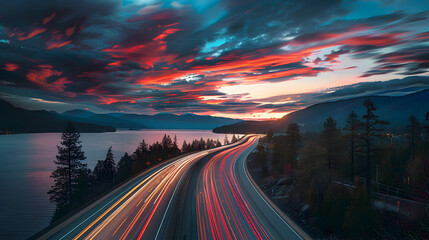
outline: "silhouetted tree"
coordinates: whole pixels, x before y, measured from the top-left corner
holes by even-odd
[[[164,136],[161,142],[162,146],[163,149],[167,151],[173,148],[173,143],[169,135],[164,135]]]
[[[182,146],[182,150],[181,148],[182,153],[186,153],[190,152],[190,151],[189,147],[190,148],[189,144],[187,144],[186,140],[184,140]]]
[[[359,129],[361,125],[362,124],[357,115],[353,110],[348,116],[346,120],[346,125],[343,130],[346,130],[346,137],[348,137],[350,141],[350,175],[352,180],[354,180],[354,168],[355,150],[357,146],[356,142],[358,139]]]
[[[380,133],[385,130],[382,126],[390,123],[377,119],[380,118],[373,113],[376,109],[373,102],[369,99],[364,101],[364,105],[366,108],[366,112],[363,118],[363,128],[364,133],[363,136],[364,144],[366,151],[366,162],[365,169],[366,181],[366,185],[368,193],[372,192],[371,191],[371,153],[373,150],[373,141],[374,137],[380,136]],[[369,198],[369,193],[368,196]]]
[[[263,178],[268,176],[269,174],[267,164],[267,159],[265,149],[263,145],[258,145],[257,148],[258,151],[255,157],[255,165],[261,169],[260,177]]]
[[[80,139],[80,135],[70,122],[68,122],[67,127],[61,137],[62,141],[60,146],[57,146],[58,152],[55,163],[58,167],[51,173],[51,178],[54,178],[54,184],[48,192],[51,201],[56,203],[56,213],[53,219],[53,221],[70,210],[73,204],[72,200],[78,191],[79,179],[83,173],[87,173],[86,164],[82,163],[85,158]]]
[[[299,126],[297,123],[291,122],[290,124],[289,122],[286,132],[286,160],[291,163],[291,171],[293,175],[294,166],[297,159],[301,142],[302,137],[301,136]]]
[[[221,141],[220,143],[219,139],[217,139],[215,147],[219,147],[222,146]]]
[[[121,182],[127,179],[133,175],[133,171],[132,168],[133,164],[133,160],[130,155],[127,154],[129,153],[125,153],[121,158],[119,162],[118,161],[117,170],[118,182]]]
[[[226,134],[224,140],[224,145],[228,145],[230,143]]]
[[[146,144],[144,138],[139,144],[139,145],[132,155],[131,157],[134,159],[133,164],[134,166],[132,167],[133,171],[133,174],[135,174],[139,172],[141,170],[146,167],[146,163],[149,152],[148,145]]]
[[[112,147],[110,147],[107,152],[106,156],[104,160],[99,160],[96,165],[93,172],[95,179],[95,187],[97,192],[102,192],[113,186],[116,182],[116,165],[114,161],[112,150]]]
[[[331,168],[333,163],[334,156],[336,147],[336,144],[338,144],[338,140],[339,132],[336,126],[336,123],[334,119],[330,116],[326,119],[326,120],[324,124],[324,128],[321,134],[323,140],[322,141],[325,147],[328,163],[328,168]]]
[[[211,139],[207,139],[206,144],[206,148],[208,149],[216,147],[215,146],[215,142]]]
[[[268,143],[272,143],[274,134],[272,130],[270,130],[272,129],[268,130],[266,137],[267,135],[267,141]]]
[[[235,135],[234,133],[231,140],[231,143],[237,142],[238,140],[236,136]]]
[[[422,132],[421,126],[419,122],[415,116],[411,115],[409,118],[409,122],[407,136],[409,141],[412,158],[413,162],[415,159],[415,152],[416,144],[420,141]]]

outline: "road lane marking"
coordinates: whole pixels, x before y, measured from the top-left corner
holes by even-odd
[[[178,187],[182,181],[183,178],[181,176],[178,183],[177,183],[169,202],[165,211],[163,217],[161,221],[160,227],[158,229],[157,233],[155,237],[155,240],[158,239],[159,234],[164,222],[164,220],[169,209],[173,198],[174,198],[176,192]],[[189,159],[194,161],[198,160],[207,155],[207,154],[205,151],[204,153],[197,155],[194,157]],[[191,162],[189,161],[185,163],[184,164]],[[187,167],[186,169],[188,169]],[[182,175],[183,177],[183,174]]]
[[[116,233],[127,219],[126,217],[123,221],[115,231],[112,235],[113,237]]]
[[[109,212],[117,205],[124,199],[129,195],[136,189],[142,185],[146,182],[153,176],[157,174],[157,172],[158,172],[165,168],[163,167],[154,173],[149,176],[141,182],[125,195],[107,210],[94,221],[83,230],[83,231],[73,238],[73,240],[75,240],[79,238],[81,236],[97,222]],[[65,235],[60,239],[62,239],[71,232],[71,231]],[[123,193],[127,191],[129,189],[133,187],[131,186],[125,191]],[[113,200],[106,204],[105,206],[111,203]],[[84,222],[78,225],[79,226]],[[119,194],[118,198],[120,196]],[[86,221],[85,219],[84,223]],[[73,228],[72,232],[74,230]]]
[[[136,206],[137,208],[138,206],[142,201],[144,198],[142,198]]]

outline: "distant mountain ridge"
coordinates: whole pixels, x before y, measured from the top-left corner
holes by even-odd
[[[31,110],[15,107],[6,101],[0,99],[0,131],[11,131],[17,133],[61,132],[64,130],[68,121],[72,122],[80,132],[109,132],[114,131],[118,128],[127,129],[180,129],[211,130],[222,125],[235,124],[244,120],[219,117],[215,117],[202,115],[198,115],[190,113],[178,115],[167,113],[161,113],[153,115],[118,113],[114,113],[98,114],[87,110],[77,109],[64,112],[60,114],[54,111],[36,110]]]
[[[168,113],[160,113],[153,115],[138,114],[116,113],[98,114],[85,110],[70,110],[72,111],[67,111],[61,114],[63,116],[84,122],[88,122],[107,125],[111,125],[117,128],[126,128],[149,129],[192,129],[209,130],[224,125],[237,123],[244,120],[219,117],[215,117],[203,115],[198,115],[190,113],[179,115]]]
[[[402,96],[369,96],[353,98],[316,104],[300,110],[291,113],[282,117],[281,119],[272,121],[246,121],[231,125],[228,125],[216,128],[212,131],[219,133],[265,133],[270,129],[276,132],[285,132],[287,126],[290,122],[294,122],[298,123],[303,131],[318,131],[322,129],[324,121],[330,116],[336,120],[338,127],[344,127],[347,116],[352,110],[356,112],[360,118],[364,114],[365,108],[363,104],[365,99],[371,99],[377,109],[375,113],[380,116],[380,119],[390,122],[389,129],[394,131],[407,125],[409,116],[413,115],[421,122],[425,121],[426,112],[429,112],[429,89],[428,89]]]
[[[31,110],[15,107],[11,104],[3,100],[0,100],[0,131],[10,131],[16,133],[30,133],[53,132],[63,132],[67,125],[66,123],[71,120],[55,112],[50,112],[43,110]],[[92,123],[88,123],[76,121],[71,121],[74,126],[81,132],[112,132],[116,130],[113,126],[104,126]]]

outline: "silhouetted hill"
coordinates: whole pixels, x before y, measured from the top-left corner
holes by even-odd
[[[16,107],[3,100],[0,100],[0,130],[5,131],[11,131],[17,133],[30,133],[53,132],[62,132],[66,127],[68,120],[61,115],[55,112],[50,112],[43,110],[28,110]],[[110,126],[104,126],[95,124],[76,121],[72,121],[72,124],[81,132],[110,132],[115,131],[115,128]]]
[[[323,127],[323,122],[331,115],[337,122],[337,126],[343,127],[348,114],[353,110],[361,117],[364,113],[365,109],[363,105],[364,100],[369,98],[373,101],[377,109],[376,114],[380,116],[380,119],[390,122],[388,128],[394,131],[407,125],[409,116],[414,114],[420,122],[424,122],[426,112],[429,112],[429,90],[426,90],[402,96],[369,96],[316,104],[289,114],[276,121],[261,121],[256,123],[248,121],[232,125],[216,128],[212,131],[219,133],[264,133],[271,129],[277,132],[285,132],[288,123],[293,122],[298,123],[303,131],[320,131]]]
[[[96,114],[92,112],[87,110],[76,109],[74,110],[67,111],[61,114],[61,115],[69,117],[85,118],[88,117],[95,115],[97,115]]]
[[[130,121],[126,119],[119,117],[113,116],[109,114],[98,114],[83,110],[74,110],[68,111],[62,114],[65,118],[76,121],[91,123],[104,125],[108,125],[112,126],[116,128],[136,128],[143,129],[148,128],[143,124],[138,122]]]
[[[153,115],[116,113],[100,114],[93,113],[92,116],[89,111],[77,110],[73,110],[61,114],[67,117],[73,116],[73,119],[88,122],[100,124],[107,124],[119,128],[136,128],[143,129],[147,128],[154,129],[212,129],[227,124],[232,124],[243,121],[242,120],[219,117],[205,116],[201,115],[189,114],[178,115],[167,113],[161,113]],[[83,117],[76,118],[81,115]],[[84,116],[88,115],[88,117]]]

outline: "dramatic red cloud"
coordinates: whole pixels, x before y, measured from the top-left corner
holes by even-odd
[[[66,36],[69,37],[75,32],[76,26],[72,26],[74,27],[71,27],[67,29],[66,30]]]
[[[54,13],[53,13],[49,16],[45,18],[44,18],[42,22],[44,23],[42,24],[46,24],[50,22],[56,15],[55,11]]]
[[[62,75],[62,71],[55,70],[52,65],[38,65],[39,69],[37,70],[33,70],[26,74],[27,79],[36,84],[49,91],[56,92],[61,92],[65,89],[65,84],[67,84],[72,83],[66,79],[68,78],[62,77],[57,79],[57,80],[50,82],[48,82],[48,78],[54,77],[58,77]]]
[[[71,40],[67,40],[69,41],[59,41],[51,42],[47,42],[47,46],[46,49],[49,50],[55,48],[60,48],[71,43]]]
[[[175,16],[175,13],[171,11],[166,11],[164,12],[160,12],[162,13],[155,14],[151,16],[151,20],[161,20],[171,18]]]
[[[355,37],[347,39],[343,41],[340,41],[339,44],[348,45],[371,45],[380,47],[381,46],[386,46],[396,44],[398,44],[400,41],[399,37],[404,34],[402,33],[390,33],[386,34],[372,34]]]
[[[9,71],[16,71],[20,68],[19,67],[17,64],[11,63],[6,63],[4,67],[3,68],[4,70]]]
[[[179,24],[179,22],[175,22],[177,23],[174,23],[162,26],[165,28],[174,26]]]
[[[39,28],[35,29],[29,33],[28,32],[27,36],[21,36],[25,34],[20,34],[20,37],[19,35],[18,40],[26,40],[34,37],[35,36],[44,32],[48,29],[45,28]]]
[[[158,41],[153,41],[146,44],[137,45],[133,46],[122,47],[118,45],[115,45],[111,48],[102,49],[103,51],[109,53],[112,58],[122,60],[116,60],[120,62],[125,61],[131,61],[139,63],[143,68],[152,68],[156,63],[163,62],[168,62],[173,60],[177,56],[172,54],[165,54],[166,42],[161,40],[156,40]]]
[[[176,33],[177,31],[181,31],[183,29],[179,29],[171,28],[173,29],[168,29],[164,31],[164,32],[153,39],[155,41],[157,40],[161,40],[168,36],[168,35]]]
[[[215,105],[227,102],[229,101],[225,99],[220,99],[218,100],[208,100],[200,101],[200,103],[206,104]]]
[[[120,66],[121,64],[121,62],[119,61],[114,62],[107,64],[110,66]]]
[[[321,33],[304,35],[293,40],[292,40],[291,44],[297,46],[307,44],[329,40],[346,36],[350,34],[349,32],[346,32],[342,33]]]

